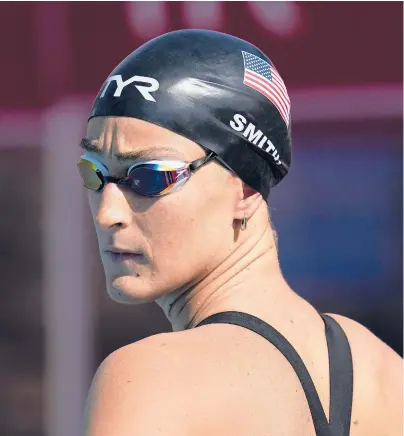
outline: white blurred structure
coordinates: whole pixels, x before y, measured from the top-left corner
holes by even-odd
[[[84,134],[88,109],[78,102],[66,100],[44,112],[42,120],[42,138],[41,143],[45,150],[43,177],[43,238],[44,280],[43,291],[44,323],[46,328],[45,389],[45,427],[47,436],[67,436],[83,434],[83,416],[85,401],[92,376],[94,353],[94,329],[92,308],[94,301],[91,291],[88,262],[89,243],[85,223],[85,207],[84,190],[76,169],[77,160],[80,152],[78,145]]]

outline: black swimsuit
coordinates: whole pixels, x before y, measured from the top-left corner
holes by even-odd
[[[240,312],[223,312],[211,316],[201,322],[198,326],[214,323],[224,323],[237,325],[248,329],[262,336],[275,346],[287,359],[295,371],[300,381],[307,399],[317,436],[349,436],[352,406],[353,388],[353,370],[350,346],[344,331],[334,319],[324,314],[320,314],[324,322],[329,355],[330,377],[330,423],[327,419],[311,377],[307,369],[299,355],[287,339],[271,326],[255,316]]]

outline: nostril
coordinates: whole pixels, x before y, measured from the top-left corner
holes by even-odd
[[[124,225],[124,223],[120,221],[118,221],[107,219],[101,219],[97,218],[96,221],[98,225],[102,228],[107,229],[118,228],[122,228]]]

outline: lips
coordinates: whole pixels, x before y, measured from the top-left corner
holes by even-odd
[[[127,253],[121,253],[109,252],[110,258],[111,256],[112,261],[117,262],[122,262],[130,260],[133,260],[141,255],[137,254]]]
[[[110,247],[106,250],[105,251],[110,258],[115,262],[122,262],[128,260],[133,260],[140,257],[142,253],[135,252],[131,250],[125,248],[117,247],[113,246],[115,247]]]

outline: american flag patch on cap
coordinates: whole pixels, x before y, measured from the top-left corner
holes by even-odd
[[[254,55],[243,51],[244,65],[244,78],[243,83],[259,92],[271,101],[277,109],[287,125],[289,124],[290,106],[290,100],[284,83],[281,77],[273,65]]]

